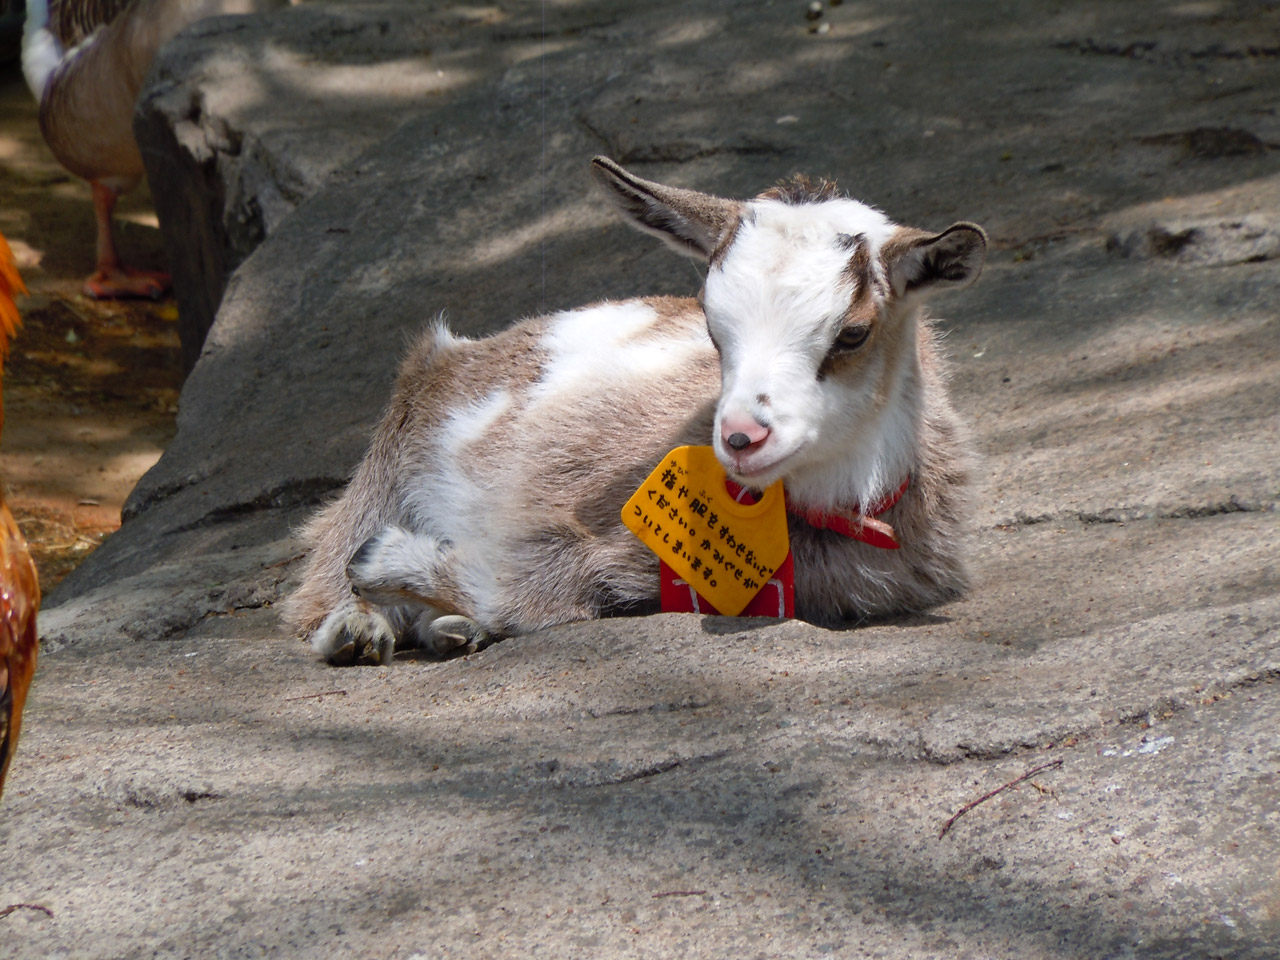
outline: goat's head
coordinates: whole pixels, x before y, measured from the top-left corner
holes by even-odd
[[[986,249],[985,233],[973,224],[958,223],[938,235],[897,226],[872,207],[836,194],[834,184],[797,179],[748,201],[730,200],[641,180],[604,157],[594,159],[591,170],[634,225],[657,236],[679,251],[709,262],[701,299],[709,334],[721,357],[722,385],[712,442],[725,469],[740,481],[760,489],[783,477],[801,481],[813,500],[870,494],[898,481],[910,465],[923,400],[916,326],[922,297],[934,288],[971,282],[981,269]]]

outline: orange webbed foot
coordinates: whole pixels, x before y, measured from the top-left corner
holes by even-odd
[[[95,299],[161,299],[171,288],[171,279],[168,273],[134,270],[123,268],[100,269],[86,279],[83,289],[85,294]]]

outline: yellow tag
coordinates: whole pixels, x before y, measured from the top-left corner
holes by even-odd
[[[790,551],[782,481],[766,489],[758,503],[751,505],[736,502],[725,487],[726,475],[710,446],[683,446],[670,451],[622,509],[622,522],[647,546],[725,615],[738,616],[783,562]]]

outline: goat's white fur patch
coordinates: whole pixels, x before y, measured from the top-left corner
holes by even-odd
[[[485,442],[485,437],[503,418],[512,416],[512,396],[508,390],[500,389],[492,392],[480,401],[463,407],[452,414],[442,426],[439,441],[440,455],[432,459],[423,477],[407,490],[403,507],[415,530],[422,531],[422,540],[403,545],[402,567],[410,564],[418,552],[424,560],[441,540],[460,542],[465,558],[465,586],[480,595],[492,590],[494,565],[498,558],[485,549],[471,550],[471,531],[483,528],[494,507],[490,485],[474,462],[473,450]]]
[[[705,352],[710,344],[705,332],[697,327],[663,338],[647,335],[658,315],[653,307],[640,301],[608,303],[552,315],[543,344],[547,357],[541,377],[529,394],[533,404],[569,393],[581,395],[598,392],[621,379],[652,379],[661,377],[698,352]]]

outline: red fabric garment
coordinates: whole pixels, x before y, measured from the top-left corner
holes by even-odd
[[[789,552],[783,563],[739,615],[784,618],[794,617],[794,565]],[[664,562],[660,561],[661,606],[662,612],[690,612],[718,616],[721,611],[695,591],[693,587]]]

